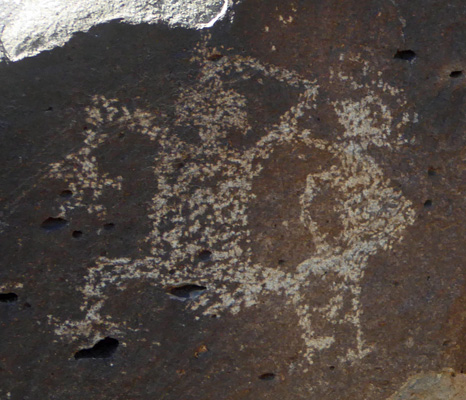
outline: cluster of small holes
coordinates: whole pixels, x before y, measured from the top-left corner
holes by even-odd
[[[397,50],[395,54],[394,53],[394,58],[397,59],[405,61],[413,61],[416,57],[417,56],[415,52],[414,51],[410,49],[405,49],[407,50]],[[464,74],[462,70],[454,70],[450,72],[449,76],[454,79],[462,78]]]
[[[40,225],[42,229],[48,232],[56,231],[61,229],[68,225],[68,221],[61,217],[50,217],[45,220]],[[65,189],[60,192],[60,197],[64,199],[68,199],[73,196],[73,192],[69,189]],[[83,237],[83,232],[80,230],[74,230],[71,235],[71,236],[76,239]],[[114,229],[115,225],[114,223],[110,222],[103,225],[103,229],[108,231]],[[86,127],[83,128],[86,129]]]

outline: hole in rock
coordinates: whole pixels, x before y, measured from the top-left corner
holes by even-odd
[[[462,76],[463,75],[463,71],[461,70],[457,70],[459,71],[453,71],[450,73],[450,77],[453,78],[458,78]]]
[[[214,62],[219,60],[224,57],[224,55],[217,53],[215,53],[211,55],[208,58],[208,60],[213,61],[214,61]]]
[[[115,224],[113,223],[105,223],[107,224],[103,224],[105,225],[103,226],[105,230],[112,230],[115,226]]]
[[[0,293],[0,302],[4,302],[6,303],[10,302],[14,302],[18,300],[18,298],[17,294],[10,292],[12,293]]]
[[[80,238],[83,234],[83,232],[81,231],[76,231],[78,230],[72,232],[72,237],[75,238]]]
[[[88,358],[109,358],[114,354],[116,350],[119,345],[119,341],[115,339],[110,337],[106,337],[95,344],[92,348],[84,349],[79,350],[74,356],[75,359]]]
[[[397,59],[411,61],[416,57],[416,53],[414,51],[410,50],[399,50],[395,53],[394,58]]]
[[[68,198],[72,197],[73,193],[72,191],[67,189],[68,190],[63,190],[60,194],[60,196],[64,198]]]
[[[275,379],[275,374],[273,373],[265,373],[259,376],[259,380],[270,381]]]
[[[48,218],[42,222],[41,227],[43,229],[47,231],[53,231],[58,230],[66,226],[68,222],[68,221],[62,218],[58,217],[57,218],[53,217]]]
[[[174,296],[181,299],[185,300],[190,299],[194,299],[200,296],[207,288],[204,286],[193,284],[186,284],[184,285],[174,286],[169,289],[169,293]]]
[[[430,200],[426,200],[424,203],[424,207],[427,208],[433,207],[432,206],[432,200],[428,199]]]
[[[211,251],[207,250],[201,250],[203,251],[199,252],[198,257],[200,261],[209,261],[211,259],[212,253]]]
[[[433,167],[429,167],[428,170],[428,176],[434,176],[436,175],[436,171]]]

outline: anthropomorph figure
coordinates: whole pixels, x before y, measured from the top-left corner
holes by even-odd
[[[117,259],[99,258],[89,271],[83,288],[83,320],[63,321],[50,317],[57,334],[91,342],[103,332],[118,332],[128,328],[114,321],[111,316],[102,317],[101,310],[113,290],[125,290],[126,283],[133,279],[146,280],[162,287],[177,287],[185,283],[202,292],[201,296],[184,296],[190,306],[203,314],[238,313],[242,308],[256,305],[261,294],[286,294],[287,306],[296,311],[304,343],[303,360],[312,364],[316,352],[334,345],[335,339],[331,331],[319,331],[315,322],[324,318],[329,324],[348,325],[354,335],[354,346],[343,351],[341,359],[353,361],[365,356],[371,349],[365,345],[361,314],[361,282],[370,257],[380,250],[388,250],[401,239],[404,229],[413,222],[414,214],[409,201],[391,185],[367,150],[372,146],[391,148],[403,143],[399,130],[413,119],[407,113],[396,126],[387,106],[370,86],[360,86],[364,94],[358,101],[344,100],[332,104],[343,131],[333,140],[316,139],[311,131],[299,128],[299,122],[311,117],[319,105],[319,86],[291,71],[261,63],[249,57],[231,56],[210,63],[208,50],[201,48],[196,59],[202,66],[200,80],[191,87],[181,89],[175,106],[176,118],[173,128],[189,126],[197,132],[197,140],[187,140],[159,120],[163,117],[139,109],[131,113],[115,99],[105,99],[97,95],[88,110],[91,123],[86,144],[78,153],[67,156],[74,163],[60,163],[53,166],[51,176],[72,183],[77,196],[63,207],[63,214],[80,205],[80,192],[94,185],[97,191],[120,190],[125,182],[100,171],[94,153],[107,139],[97,134],[99,127],[108,123],[128,127],[148,136],[157,147],[153,167],[157,186],[148,215],[153,228],[147,239],[151,246],[151,253],[135,259],[123,258]],[[330,153],[335,161],[330,167],[309,173],[304,187],[300,189],[301,223],[308,229],[316,250],[290,272],[252,262],[252,237],[247,225],[254,179],[262,174],[262,163],[272,156],[273,148],[284,144],[307,147],[311,152],[317,149]],[[259,84],[267,78],[299,92],[296,104],[282,114],[276,122],[258,132],[250,124],[247,99],[234,82]],[[326,196],[333,199],[328,205],[338,220],[340,230],[332,235],[325,231],[315,216],[315,209]],[[328,287],[324,306],[312,304],[306,294],[317,281]],[[207,247],[209,262],[201,268],[177,268],[191,264]],[[246,139],[244,145],[235,147],[227,143],[230,131],[240,132]],[[394,92],[394,88],[376,84],[380,92]],[[101,206],[94,204],[88,212],[105,212]],[[330,271],[333,278],[325,277]]]

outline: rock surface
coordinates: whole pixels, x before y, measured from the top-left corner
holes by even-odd
[[[0,399],[278,399],[361,400],[465,398],[466,345],[465,310],[466,209],[465,54],[466,36],[463,1],[279,1],[247,0],[234,6],[235,21],[224,20],[203,31],[149,24],[106,23],[77,34],[60,48],[12,63],[0,63],[1,211],[0,328]]]
[[[75,0],[71,2],[67,0],[0,0],[0,56],[11,61],[16,61],[65,44],[75,33],[87,31],[94,26],[114,20],[131,24],[150,23],[165,23],[171,26],[181,26],[189,28],[200,29],[212,27],[216,22],[225,16],[229,5],[229,0],[172,0],[168,1],[152,0]]]
[[[413,377],[402,387],[400,391],[390,398],[390,400],[414,400],[418,399],[429,400],[442,400],[446,399],[453,400],[459,400],[464,399],[466,392],[466,376],[463,374],[457,374],[454,372],[445,371],[440,373],[424,373]]]

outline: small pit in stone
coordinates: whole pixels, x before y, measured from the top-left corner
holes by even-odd
[[[194,299],[200,296],[204,292],[208,289],[204,286],[195,284],[184,284],[182,285],[174,286],[169,289],[168,293],[182,300]]]
[[[78,238],[82,237],[83,233],[84,232],[76,230],[72,232],[72,237],[74,238]]]
[[[415,59],[416,55],[417,54],[413,51],[409,49],[407,50],[399,50],[395,53],[394,58],[397,59],[408,61],[411,61]]]
[[[428,176],[435,176],[437,174],[435,168],[431,167],[429,167],[428,170]]]
[[[212,252],[206,249],[204,249],[198,253],[198,259],[201,261],[205,262],[210,260],[212,255]]]
[[[275,379],[275,375],[276,374],[268,372],[270,373],[265,373],[259,376],[259,379],[265,381],[271,381]]]
[[[215,53],[211,55],[208,58],[209,61],[214,61],[214,62],[219,60],[224,57],[224,55],[217,53]]]
[[[41,227],[43,229],[46,231],[55,231],[63,228],[67,225],[68,221],[60,217],[50,217],[48,218],[42,222]]]
[[[112,356],[118,348],[119,344],[119,340],[109,337],[107,337],[97,342],[92,348],[82,349],[75,353],[74,357],[75,359],[92,358],[108,358]]]
[[[426,200],[424,203],[424,207],[427,208],[431,208],[433,204],[432,201],[433,200],[428,199],[430,200]]]
[[[450,77],[453,78],[459,78],[463,76],[463,71],[461,70],[456,70],[458,71],[453,71],[450,73]]]
[[[0,293],[0,302],[8,303],[15,302],[19,299],[18,298],[17,294],[11,292],[9,293]]]
[[[71,190],[67,189],[62,191],[61,190],[60,197],[64,198],[68,198],[72,197],[73,193]]]
[[[113,223],[107,223],[103,225],[103,228],[108,231],[113,229],[115,226],[115,224]]]

